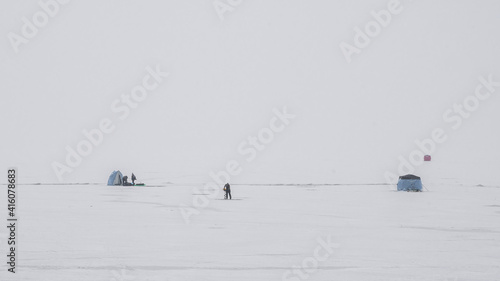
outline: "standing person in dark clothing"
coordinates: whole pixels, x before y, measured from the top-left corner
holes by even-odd
[[[132,184],[135,185],[135,181],[137,180],[135,175],[133,174],[135,173],[132,173],[131,178]]]
[[[228,198],[231,200],[232,199],[230,186],[229,183],[225,183],[227,184],[225,185],[223,190],[225,191],[225,199],[229,199]]]

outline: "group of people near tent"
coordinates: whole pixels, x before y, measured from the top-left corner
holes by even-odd
[[[137,179],[133,172],[131,175],[131,182],[128,182],[128,176],[123,176],[123,174],[119,171],[113,171],[108,180],[108,185],[111,186],[135,186],[136,184],[135,182]],[[145,184],[139,183],[136,185],[143,185]]]

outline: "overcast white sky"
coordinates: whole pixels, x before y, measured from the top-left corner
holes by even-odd
[[[230,181],[244,183],[310,183],[383,182],[386,170],[397,174],[399,154],[406,157],[416,148],[414,140],[430,137],[434,128],[442,128],[449,138],[433,152],[433,161],[417,168],[415,173],[430,181],[446,178],[489,184],[500,184],[496,176],[500,170],[499,121],[500,88],[485,100],[456,131],[441,116],[474,92],[481,76],[493,75],[493,80],[500,81],[500,1],[400,1],[402,9],[380,33],[348,63],[339,46],[343,42],[354,44],[355,27],[364,28],[373,18],[370,12],[385,9],[390,1],[335,1],[261,0],[243,1],[220,19],[211,0],[173,1],[72,1],[64,6],[16,53],[9,39],[9,33],[22,34],[23,16],[31,21],[34,14],[42,10],[37,1],[0,1],[0,75],[1,169],[18,166],[21,182],[59,182],[51,165],[55,161],[65,164],[66,146],[75,147],[84,137],[81,130],[97,128],[102,118],[110,118],[117,127],[72,172],[64,174],[62,182],[105,182],[110,172],[116,168],[127,174],[133,172],[145,182],[207,182],[209,171],[219,171],[232,159],[242,163],[243,172]],[[249,164],[238,151],[239,144],[269,125],[274,108],[286,107],[297,117]],[[111,109],[112,102],[141,83],[147,68],[157,66],[171,75],[122,121]]]

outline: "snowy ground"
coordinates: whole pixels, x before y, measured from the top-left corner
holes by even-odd
[[[283,274],[289,280],[500,280],[500,187],[452,185],[428,185],[429,192],[418,193],[392,192],[388,186],[233,186],[234,201],[214,200],[186,225],[178,209],[180,203],[190,205],[194,196],[202,196],[189,186],[137,187],[124,188],[96,185],[54,186],[20,186],[20,203],[19,253],[18,274],[7,273],[4,261],[0,269],[0,280],[218,280],[283,280]],[[320,239],[329,240],[339,245],[326,260],[318,262],[318,268],[306,276],[289,273],[293,266],[300,267],[305,260],[311,261]],[[0,227],[2,257],[6,246],[6,227]],[[3,198],[0,216],[6,217]]]

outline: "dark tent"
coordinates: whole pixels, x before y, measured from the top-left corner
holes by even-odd
[[[415,180],[421,180],[421,178],[417,176],[410,174],[402,176],[399,177],[399,179]]]

